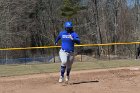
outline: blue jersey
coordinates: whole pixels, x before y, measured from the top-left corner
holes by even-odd
[[[69,33],[65,30],[61,32],[60,32],[57,38],[56,39],[55,43],[56,43],[61,39],[62,42],[61,47],[62,49],[68,52],[74,52],[74,45],[75,43],[80,44],[80,40],[76,32],[72,31],[73,32]],[[70,34],[73,38],[73,40],[70,39]]]

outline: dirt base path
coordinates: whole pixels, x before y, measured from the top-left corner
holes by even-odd
[[[0,80],[0,93],[139,93],[140,89],[140,67],[132,67],[130,68],[125,68],[109,69],[103,70],[105,69],[99,70],[92,70],[80,71],[76,71],[71,73],[71,79],[69,83],[70,84],[62,84],[58,83],[58,73],[51,73],[41,74],[29,75],[21,76],[5,77],[1,77]]]

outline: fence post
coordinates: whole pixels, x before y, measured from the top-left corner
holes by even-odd
[[[27,59],[26,51],[27,50],[24,50],[25,60],[25,66],[26,64],[27,60],[26,57]]]
[[[109,45],[108,47],[108,57],[110,61],[110,54]]]
[[[137,54],[137,50],[136,45],[135,43],[135,58],[137,59],[138,58]]]
[[[53,48],[53,51],[54,63],[56,62],[55,57],[55,48]]]
[[[81,63],[82,61],[82,52],[81,54]]]

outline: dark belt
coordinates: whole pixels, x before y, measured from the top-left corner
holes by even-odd
[[[62,49],[64,52],[71,53],[75,51],[69,51]]]

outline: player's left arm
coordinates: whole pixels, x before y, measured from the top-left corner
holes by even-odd
[[[73,41],[78,44],[80,44],[80,40],[78,34],[74,33]]]

